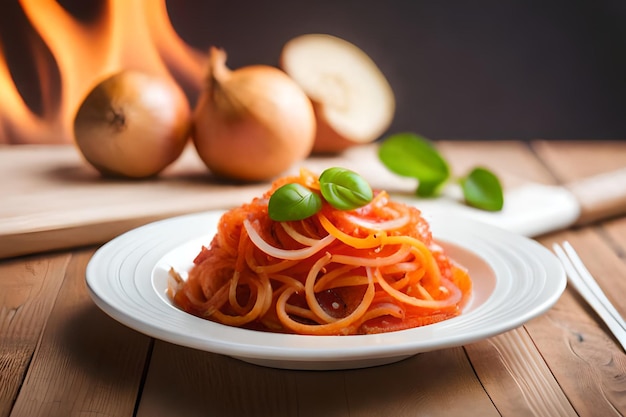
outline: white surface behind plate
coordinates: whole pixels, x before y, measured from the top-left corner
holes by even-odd
[[[455,218],[460,216],[490,224],[527,237],[534,237],[570,226],[577,220],[580,214],[580,206],[573,194],[563,187],[538,184],[531,184],[509,190],[505,195],[505,204],[503,210],[499,212],[488,212],[460,204],[460,191],[455,189],[449,190],[448,195],[435,199],[416,199],[408,196],[394,195],[394,197],[416,206],[421,209],[426,216],[450,216]]]

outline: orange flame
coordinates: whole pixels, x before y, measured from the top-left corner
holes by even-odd
[[[2,42],[0,37],[0,143],[68,143],[73,141],[72,125],[75,114],[85,96],[99,80],[122,69],[132,69],[172,78],[179,83],[189,95],[199,91],[203,76],[206,55],[190,47],[178,36],[169,19],[165,0],[107,0],[95,20],[87,24],[76,19],[54,0],[20,0],[21,9],[36,38],[42,40],[46,50],[42,50],[31,43],[29,48],[42,84],[41,112],[34,112],[25,101],[14,81]],[[48,53],[53,57],[56,68],[50,69],[46,57]],[[60,84],[56,88],[48,84],[56,81]],[[49,75],[57,71],[58,77]]]

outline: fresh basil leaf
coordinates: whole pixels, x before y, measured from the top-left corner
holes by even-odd
[[[460,181],[466,203],[477,208],[489,211],[499,211],[503,208],[504,202],[503,189],[497,176],[486,168],[476,167],[465,178],[461,178]]]
[[[319,177],[320,187],[320,191],[327,202],[335,208],[342,210],[351,210],[365,205],[371,201],[373,197],[373,192],[367,181],[358,174],[350,170],[343,168],[334,167],[325,170]]]
[[[268,203],[268,213],[271,219],[275,221],[293,221],[305,219],[317,213],[322,208],[322,201],[321,196],[306,187],[296,183],[290,183],[282,186],[275,190],[271,196]]]
[[[419,197],[432,197],[438,194],[438,191],[442,183],[438,182],[431,182],[433,183],[423,181],[419,181],[418,186],[415,194]]]
[[[450,178],[450,170],[448,164],[442,156],[429,141],[421,136],[411,133],[399,133],[388,137],[380,144],[378,152],[380,161],[391,171],[402,176],[416,178],[420,183],[416,194],[422,196],[430,196],[435,194],[441,185]]]

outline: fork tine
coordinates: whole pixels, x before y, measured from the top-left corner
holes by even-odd
[[[585,266],[569,242],[564,242],[562,247],[556,243],[553,246],[553,250],[562,263],[566,271],[569,281],[606,324],[626,352],[626,324],[622,318],[603,292]]]

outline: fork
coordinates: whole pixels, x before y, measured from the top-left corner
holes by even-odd
[[[619,313],[606,296],[584,264],[570,243],[566,241],[561,246],[555,242],[553,245],[553,250],[563,265],[569,281],[605,323],[619,342],[626,352],[626,323]]]

